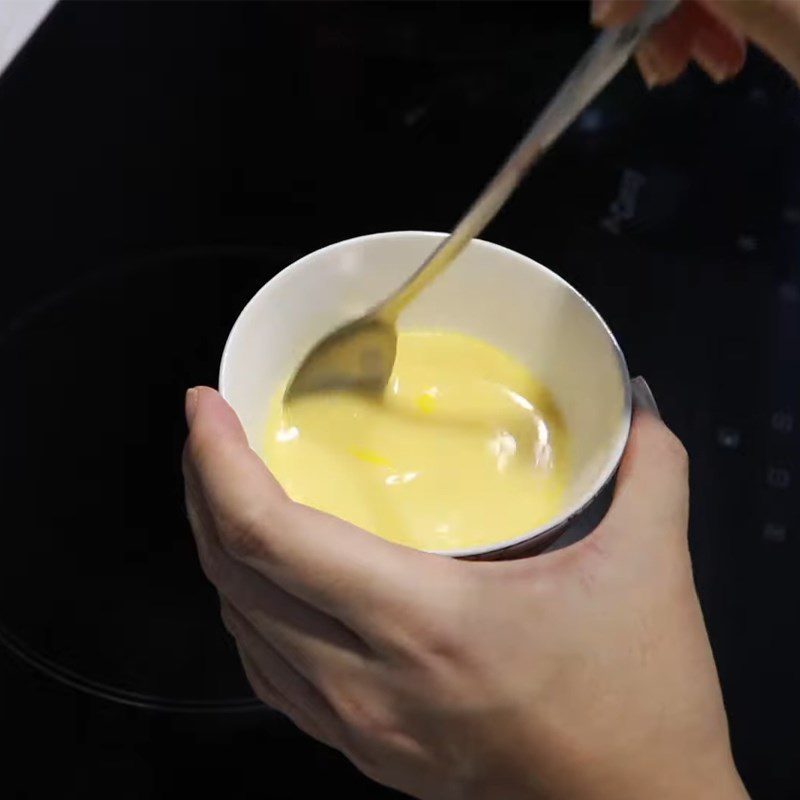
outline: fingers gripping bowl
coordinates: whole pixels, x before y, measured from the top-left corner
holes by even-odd
[[[441,331],[467,335],[510,356],[548,390],[566,433],[563,458],[570,465],[558,506],[543,520],[531,515],[531,527],[505,537],[502,528],[487,532],[486,541],[446,547],[414,545],[454,557],[487,559],[510,558],[540,552],[581,520],[613,478],[628,437],[631,408],[630,384],[625,360],[607,326],[586,300],[558,276],[536,262],[503,247],[475,239],[446,272],[405,311],[399,322],[400,332]],[[223,354],[220,375],[220,391],[239,416],[252,448],[264,456],[267,428],[274,413],[274,400],[311,346],[334,327],[362,312],[401,283],[445,235],[422,232],[394,232],[365,236],[340,242],[305,256],[271,279],[249,302],[232,328]],[[492,504],[489,494],[481,502]]]

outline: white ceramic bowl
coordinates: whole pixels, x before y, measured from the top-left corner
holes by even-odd
[[[561,515],[519,537],[482,547],[445,553],[458,558],[507,558],[536,553],[548,546],[587,510],[614,476],[629,434],[631,407],[630,381],[624,358],[608,327],[590,304],[559,276],[531,259],[500,246],[475,239],[441,277],[404,311],[399,324],[401,328],[435,328],[456,330],[478,337],[512,354],[549,388],[561,411],[570,437],[572,476]],[[403,282],[445,235],[426,232],[392,232],[368,235],[336,243],[301,258],[267,282],[244,308],[229,336],[222,358],[219,386],[223,396],[237,412],[253,449],[263,453],[266,419],[272,397],[311,347],[340,323],[356,317]]]

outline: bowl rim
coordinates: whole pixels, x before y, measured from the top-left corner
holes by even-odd
[[[574,287],[557,273],[535,260],[510,248],[481,239],[473,239],[467,247],[477,245],[491,251],[508,254],[524,262],[526,267],[541,270],[581,301],[595,318],[606,335],[616,357],[624,394],[620,428],[603,470],[590,488],[561,514],[545,523],[520,535],[485,545],[451,550],[424,549],[420,552],[456,558],[473,558],[490,555],[534,541],[556,529],[565,530],[570,522],[587,509],[613,478],[618,468],[630,434],[632,407],[632,394],[629,370],[623,352],[607,323],[591,303]],[[244,306],[229,332],[221,357],[218,384],[221,396],[228,402],[228,388],[231,354],[244,320],[261,301],[264,295],[274,291],[296,271],[303,268],[306,263],[339,249],[345,249],[366,240],[387,240],[413,237],[440,240],[450,234],[430,231],[407,230],[381,232],[356,236],[324,246],[305,255],[286,266],[267,281]]]

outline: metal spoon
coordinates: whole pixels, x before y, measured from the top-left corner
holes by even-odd
[[[627,25],[603,32],[584,55],[557,93],[479,197],[460,220],[451,235],[441,243],[403,285],[361,317],[340,327],[323,339],[309,352],[289,383],[285,396],[286,402],[302,394],[328,388],[341,388],[379,393],[385,388],[394,365],[397,340],[396,321],[402,309],[444,271],[472,239],[476,237],[494,217],[537,159],[577,117],[623,67],[649,29],[672,11],[679,0],[648,0],[640,13]]]

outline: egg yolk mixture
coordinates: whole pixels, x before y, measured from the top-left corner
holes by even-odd
[[[283,404],[283,387],[274,399],[269,418],[264,459],[292,499],[340,517],[393,542],[425,550],[452,550],[487,545],[518,536],[559,514],[568,477],[566,435],[561,417],[548,391],[514,358],[482,341],[455,332],[400,331],[394,372],[381,398],[344,391],[319,392]]]

